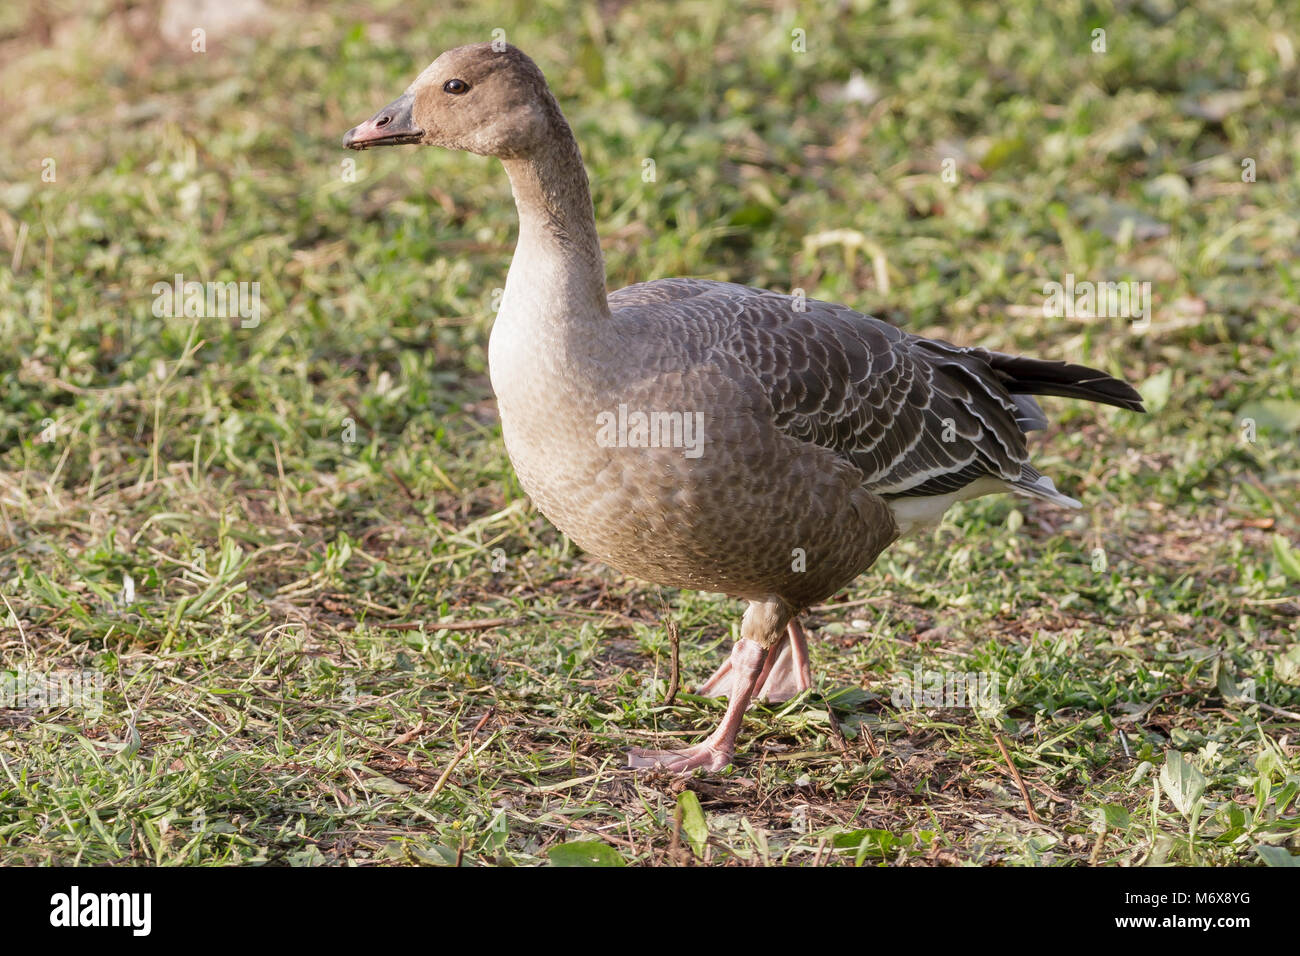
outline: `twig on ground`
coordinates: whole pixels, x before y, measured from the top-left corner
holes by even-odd
[[[413,630],[425,627],[431,631],[443,630],[456,631],[466,631],[483,630],[501,626],[508,626],[523,623],[523,618],[510,618],[498,617],[471,621],[449,622],[366,622],[372,627],[384,630]]]
[[[413,501],[417,500],[416,496],[412,493],[410,489],[406,484],[396,473],[391,467],[384,470],[386,474],[396,484],[407,498],[409,500]]]
[[[1019,772],[1013,763],[1006,746],[1000,733],[994,730],[993,735],[998,745],[1004,759],[1023,798],[1030,820],[1039,825],[1041,821],[1033,806],[1029,792]]]
[[[345,730],[369,746],[376,752],[382,753],[394,759],[405,769],[416,769],[417,765],[401,754],[394,751],[382,744],[351,728],[344,726]]]
[[[495,707],[490,707],[471,731],[462,746],[453,757],[450,763],[439,778],[430,792],[430,796],[437,795],[445,786],[451,774],[460,761],[464,758],[471,748],[474,738],[495,713]]]
[[[671,673],[665,703],[671,705],[675,702],[675,698],[680,686],[680,638],[678,626],[674,619],[668,618],[667,626],[671,649]]]
[[[1283,709],[1261,701],[1255,701],[1261,709],[1273,714],[1289,718],[1295,720],[1300,720],[1300,713]]]
[[[864,722],[859,724],[861,730],[865,737],[869,750],[874,758],[880,758],[880,753],[878,747],[875,741],[869,725]]]
[[[822,694],[822,701],[826,708],[827,712],[829,733],[832,741],[837,750],[845,753],[849,748],[841,726],[829,701]]]
[[[393,740],[389,746],[392,747],[401,746],[407,744],[432,728],[424,722],[420,722],[415,728],[402,734]]]
[[[681,835],[684,812],[681,803],[677,802],[675,806],[673,826],[668,854],[670,861],[675,864],[680,864],[682,850],[681,843]]]
[[[31,652],[27,640],[26,634],[22,624],[7,597],[0,591],[0,597],[3,601],[17,630],[23,646],[25,656],[30,657]]]

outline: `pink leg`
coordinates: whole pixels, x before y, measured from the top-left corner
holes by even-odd
[[[732,665],[730,656],[697,690],[698,695],[708,697],[719,697],[726,696],[730,690]],[[779,647],[772,650],[774,654]]]
[[[687,773],[699,767],[712,772],[724,769],[734,757],[735,741],[754,690],[770,651],[755,641],[743,637],[733,648],[730,660],[732,680],[727,708],[720,726],[702,743],[677,751],[634,748],[629,752],[628,766],[634,768],[660,768],[679,773]]]
[[[805,632],[797,620],[791,620],[779,643],[774,647],[758,680],[758,698],[768,702],[780,702],[788,700],[812,686],[810,662]],[[729,692],[732,666],[730,658],[698,689],[700,696],[721,697]]]
[[[810,663],[806,635],[797,620],[791,620],[784,638],[780,646],[780,653],[771,656],[770,671],[760,683],[759,699],[774,703],[789,700],[812,687]]]

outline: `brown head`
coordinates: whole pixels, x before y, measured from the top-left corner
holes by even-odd
[[[447,50],[419,75],[402,96],[345,135],[342,145],[354,149],[403,144],[434,145],[504,158],[523,156],[552,134],[556,121],[565,122],[540,70],[521,50],[507,44],[479,43]]]

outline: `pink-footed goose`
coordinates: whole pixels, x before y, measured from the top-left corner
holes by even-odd
[[[754,694],[779,701],[811,686],[807,644],[796,615],[852,582],[901,534],[936,523],[955,501],[1007,490],[1078,508],[1028,463],[1025,433],[1047,423],[1033,395],[1066,396],[1142,411],[1140,395],[1126,383],[1084,366],[1012,356],[920,338],[844,306],[723,282],[681,278],[645,282],[608,294],[588,183],[578,145],[538,66],[515,47],[482,43],[445,51],[392,104],[346,134],[343,145],[355,149],[398,144],[428,144],[500,157],[512,186],[520,223],[518,243],[490,339],[489,365],[507,451],[522,485],[543,514],[582,548],[626,574],[664,585],[725,593],[749,602],[730,659],[704,686],[702,692],[730,697],[721,725],[705,741],[680,751],[631,750],[630,766],[720,770],[731,761],[744,712]]]

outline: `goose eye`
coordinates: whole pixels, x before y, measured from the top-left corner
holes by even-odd
[[[469,91],[469,84],[462,79],[454,78],[445,82],[443,88],[446,93],[459,95]]]

